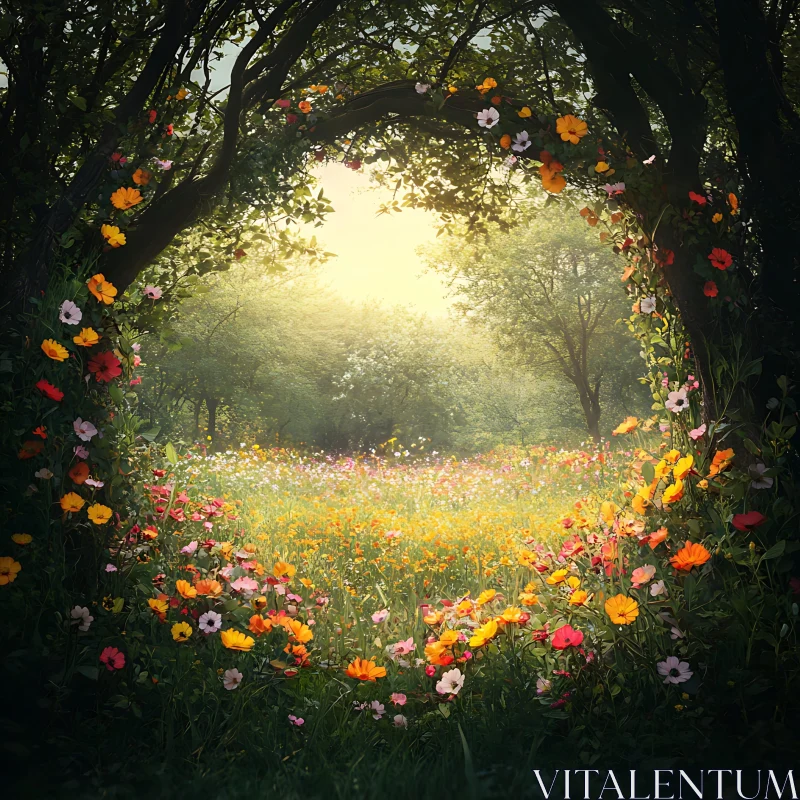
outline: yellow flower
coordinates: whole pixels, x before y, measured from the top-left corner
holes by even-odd
[[[568,570],[566,569],[555,570],[551,575],[549,575],[546,580],[547,584],[555,586],[560,584],[564,582],[568,574]]]
[[[12,534],[11,539],[17,544],[22,545],[26,545],[31,542],[33,537],[29,534],[25,533]]]
[[[198,593],[196,588],[187,581],[185,580],[178,580],[176,583],[176,589],[181,596],[185,599],[191,599],[196,598]]]
[[[292,565],[282,561],[277,561],[273,568],[273,576],[280,578],[285,576],[291,578],[296,574],[296,568]]]
[[[113,206],[118,209],[123,210],[129,209],[141,202],[143,198],[139,190],[133,188],[121,187],[111,194],[110,200]]]
[[[481,94],[485,94],[497,86],[496,80],[490,77],[487,77],[482,84],[476,86],[476,88]]]
[[[601,517],[607,524],[611,524],[614,520],[615,516],[621,509],[612,501],[605,501],[601,504],[600,511]]]
[[[256,642],[253,638],[233,629],[228,629],[221,632],[221,639],[224,646],[228,649],[245,652],[249,652]]]
[[[605,610],[614,624],[619,624],[624,625],[631,624],[639,614],[639,610],[637,601],[622,594],[619,594],[606,600],[605,605]]]
[[[69,492],[60,498],[60,504],[63,511],[68,512],[75,513],[81,510],[85,502],[79,495],[74,492]]]
[[[459,636],[458,632],[453,630],[447,630],[442,633],[439,639],[439,643],[445,647],[448,648],[452,647],[458,642]]]
[[[167,601],[155,598],[148,599],[148,604],[152,611],[156,614],[160,616],[166,614],[169,606]]]
[[[493,589],[487,589],[480,593],[476,601],[476,605],[481,606],[492,601],[496,595],[496,591]]]
[[[601,161],[596,164],[595,168],[595,172],[601,174],[606,172],[610,169],[610,165],[605,161]]]
[[[571,576],[566,581],[567,585],[572,589],[578,589],[580,586],[580,579],[576,576]]]
[[[581,606],[587,602],[588,598],[588,593],[583,590],[576,590],[570,595],[569,602],[570,605]]]
[[[96,503],[87,508],[87,513],[89,518],[94,524],[99,525],[107,523],[110,519],[112,515],[112,509],[104,505]]]
[[[112,226],[104,223],[101,227],[101,234],[106,240],[111,247],[116,248],[126,244],[126,235],[116,226]]]
[[[100,338],[99,334],[90,327],[81,329],[80,333],[73,338],[73,341],[76,345],[86,347],[91,347],[95,345],[99,342]]]
[[[21,570],[21,564],[13,559],[12,557],[0,557],[0,586],[9,584],[14,581]]]
[[[519,117],[525,119],[531,117],[532,111],[530,107],[525,106],[517,112]]]
[[[97,300],[107,305],[112,304],[117,293],[117,289],[109,282],[105,281],[103,274],[95,274],[87,283],[88,288]]]
[[[662,504],[668,504],[679,501],[684,496],[684,486],[682,480],[676,480],[675,483],[667,487],[662,494]]]
[[[634,416],[628,416],[624,421],[617,426],[612,433],[612,435],[623,435],[632,432],[639,424],[638,418]]]
[[[676,479],[681,480],[686,477],[691,470],[694,462],[693,456],[690,454],[678,460],[673,469],[673,475]]]
[[[488,621],[483,625],[476,629],[469,641],[469,646],[474,648],[484,646],[495,637],[498,631],[498,623],[493,619]]]
[[[559,117],[556,121],[556,132],[560,135],[562,140],[571,142],[573,144],[578,144],[581,138],[588,133],[588,127],[586,122],[579,119],[572,115],[566,115],[563,117]]]
[[[537,605],[539,601],[538,597],[535,593],[529,592],[521,592],[518,597],[519,601],[525,606],[529,607],[530,606]]]
[[[191,626],[186,622],[177,622],[171,628],[171,633],[174,640],[179,643],[186,642],[191,637],[193,632]]]
[[[508,607],[503,613],[499,619],[506,623],[515,623],[517,624],[521,622],[523,613],[521,609],[517,607]]]
[[[53,339],[46,339],[41,343],[41,348],[48,357],[54,360],[61,362],[65,360],[69,357],[69,353],[63,346]]]

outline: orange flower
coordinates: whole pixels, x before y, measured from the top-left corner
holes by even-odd
[[[57,361],[62,362],[69,357],[69,353],[63,346],[53,339],[47,339],[42,342],[41,347],[42,351],[50,358]]]
[[[15,581],[17,575],[21,570],[21,564],[11,557],[3,556],[5,557],[0,557],[0,586],[8,584]]]
[[[729,467],[734,456],[734,450],[731,448],[716,452],[712,459],[712,463],[709,470],[708,477],[712,477],[720,473]]]
[[[79,485],[83,484],[89,476],[89,468],[85,461],[79,461],[69,470],[68,475],[73,482]]]
[[[112,248],[117,248],[125,244],[126,244],[126,235],[120,231],[119,227],[106,224],[101,225],[101,234]]]
[[[95,297],[99,301],[107,305],[112,304],[117,293],[117,289],[109,282],[107,282],[102,274],[96,274],[88,281],[87,285],[90,291]]]
[[[694,462],[694,458],[690,453],[688,455],[678,460],[673,469],[673,474],[676,479],[682,480],[688,475],[692,468]]]
[[[666,539],[668,535],[668,531],[665,527],[661,527],[656,531],[648,536],[648,541],[650,548],[654,550],[658,544],[662,543]]]
[[[288,624],[288,630],[291,636],[293,636],[298,643],[305,644],[313,639],[313,634],[310,628],[299,620],[292,618]]]
[[[350,677],[363,681],[368,681],[375,682],[377,678],[381,678],[386,676],[386,668],[375,666],[374,659],[368,660],[356,657],[354,661],[347,667],[346,674]]]
[[[262,634],[271,632],[273,628],[272,622],[257,614],[250,617],[248,628],[250,631],[258,636]]]
[[[217,580],[209,579],[202,579],[195,584],[195,588],[198,595],[217,597],[221,595],[223,590],[221,585]]]
[[[683,547],[670,560],[671,565],[679,570],[685,571],[689,571],[695,566],[699,566],[705,563],[711,558],[711,554],[702,544],[696,543],[686,542]]]
[[[110,200],[113,206],[118,209],[123,210],[129,209],[141,202],[143,198],[139,190],[133,188],[121,187],[111,194]]]
[[[293,577],[296,573],[296,568],[292,565],[282,561],[275,562],[273,569],[273,575],[278,578],[285,577]]]
[[[80,496],[73,492],[69,492],[60,498],[60,506],[64,512],[76,513],[81,510],[85,502]]]
[[[638,426],[639,422],[636,416],[628,416],[624,421],[617,426],[612,433],[612,435],[618,435],[630,433]]]
[[[639,609],[637,601],[622,594],[619,594],[608,599],[605,603],[605,610],[614,624],[626,625],[632,623],[639,614]]]
[[[221,640],[224,646],[228,649],[244,652],[249,652],[255,644],[255,640],[242,632],[230,629],[221,632]]]
[[[499,141],[501,148],[505,149],[509,149],[511,145],[511,136],[508,134],[504,134]]]
[[[583,590],[576,590],[571,594],[568,602],[571,605],[579,606],[583,606],[587,602],[588,598],[588,593]]]
[[[566,187],[566,181],[560,173],[563,169],[563,165],[556,161],[552,161],[548,164],[543,164],[539,169],[542,180],[542,184],[544,189],[552,193],[559,193]]]
[[[184,599],[194,599],[197,595],[197,589],[185,580],[178,580],[176,583],[176,589]]]
[[[579,211],[580,215],[585,218],[587,222],[590,227],[595,227],[599,222],[599,218],[589,207],[585,207]]]
[[[563,117],[559,117],[556,121],[556,132],[560,135],[562,140],[571,142],[573,144],[578,144],[581,138],[588,133],[588,127],[586,122],[579,119],[572,115],[566,115]]]
[[[302,101],[297,105],[300,111],[305,114],[309,114],[312,109],[311,103],[307,101]]]
[[[73,341],[76,345],[86,347],[91,347],[95,345],[99,342],[100,338],[99,334],[93,329],[90,327],[81,329],[80,333],[73,338]]]
[[[140,168],[134,172],[132,178],[135,184],[144,186],[149,184],[152,177],[151,173]]]
[[[739,204],[737,196],[732,193],[728,193],[728,201],[731,207],[731,214],[734,215],[738,213],[739,209]]]

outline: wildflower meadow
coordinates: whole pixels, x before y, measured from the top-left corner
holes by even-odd
[[[654,798],[667,772],[704,797],[796,797],[800,593],[797,480],[798,168],[798,4],[789,0],[670,3],[587,0],[430,2],[173,0],[82,4],[4,2],[0,11],[0,266],[3,276],[0,580],[3,755],[13,764],[6,781],[13,797],[422,798],[578,797],[569,771],[585,776],[581,797],[635,797],[636,770],[654,773]],[[376,199],[366,217],[344,193],[333,203],[325,186]],[[325,241],[338,235],[337,205],[348,255],[332,253]],[[691,769],[717,773],[698,789]],[[612,771],[631,776],[624,792]]]

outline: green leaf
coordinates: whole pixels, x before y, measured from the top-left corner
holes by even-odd
[[[81,110],[86,112],[87,106],[85,98],[78,96],[70,96],[69,98],[71,102]]]
[[[122,391],[118,385],[112,384],[108,386],[109,395],[112,400],[117,406],[121,406],[124,401],[124,396]]]
[[[655,477],[655,472],[653,464],[650,462],[645,462],[642,466],[642,475],[648,484],[652,483]]]
[[[761,560],[771,560],[780,557],[784,553],[786,546],[786,540],[781,540],[767,550],[762,556]]]
[[[178,456],[175,447],[170,441],[165,448],[165,455],[170,464],[175,465],[178,463]]]

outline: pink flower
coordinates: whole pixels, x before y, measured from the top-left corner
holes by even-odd
[[[375,624],[379,624],[383,622],[388,618],[389,614],[388,608],[382,610],[372,614],[372,620]]]
[[[655,566],[649,565],[645,565],[645,566],[637,568],[633,571],[631,578],[632,578],[632,584],[634,588],[639,588],[650,581],[654,577],[656,569]]]
[[[705,423],[703,423],[697,428],[690,431],[689,434],[690,438],[695,441],[700,438],[705,434],[707,427]]]
[[[161,298],[163,293],[161,288],[150,285],[144,286],[143,294],[147,297],[152,300],[157,300]]]
[[[195,540],[181,549],[181,553],[187,555],[191,555],[197,550],[198,544]]]
[[[393,704],[397,706],[402,706],[406,704],[407,700],[407,696],[402,693],[391,693],[390,699]]]
[[[110,573],[117,572],[118,570],[116,566],[114,564],[108,563],[105,568],[105,572]]]
[[[432,677],[434,676],[436,672],[436,668],[432,665],[427,665],[425,668],[425,672],[428,677]]]
[[[393,723],[395,727],[402,728],[407,728],[408,724],[406,717],[400,714],[393,716]]]
[[[83,419],[79,417],[74,420],[73,425],[74,431],[81,440],[89,442],[98,432],[97,428],[90,422],[82,420]]]
[[[231,588],[236,591],[244,593],[252,593],[258,590],[259,586],[255,580],[247,576],[242,576],[231,583]]]
[[[295,726],[300,727],[304,724],[304,718],[299,718],[294,715],[290,714],[288,717],[290,724]]]
[[[125,665],[125,655],[115,647],[106,647],[102,652],[99,658],[100,662],[104,664],[107,670],[111,672],[122,669]]]
[[[223,675],[223,685],[226,690],[232,691],[237,689],[241,683],[244,676],[240,671],[235,668],[232,668],[225,671]]]
[[[74,446],[74,453],[77,458],[85,460],[89,454],[89,450],[81,445]]]
[[[392,646],[392,654],[395,656],[406,655],[414,652],[415,648],[413,637],[403,641],[398,642]]]
[[[281,98],[276,101],[276,107],[283,109],[291,107],[291,100]]]

